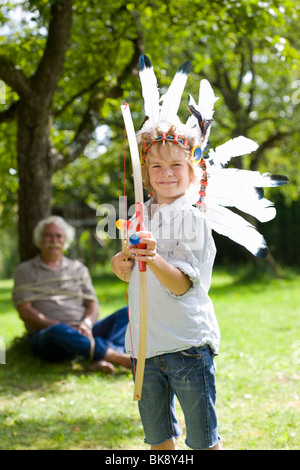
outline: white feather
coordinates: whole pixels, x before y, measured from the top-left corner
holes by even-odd
[[[158,121],[159,117],[159,91],[156,77],[154,72],[153,67],[144,66],[143,70],[139,72],[142,88],[142,92],[144,100],[144,106],[145,114],[149,119],[149,123],[147,120],[147,127],[149,124],[152,128]]]
[[[248,170],[244,170],[233,168],[223,168],[212,166],[207,169],[210,179],[210,184],[214,186],[215,195],[220,194],[227,188],[231,187],[233,191],[237,191],[237,187],[253,187],[257,188],[274,187],[287,184],[288,179],[283,176],[274,179],[274,177],[268,173],[261,174],[259,171]]]
[[[250,153],[254,151],[258,148],[258,144],[252,140],[244,137],[240,136],[230,140],[222,145],[217,147],[214,151],[212,148],[209,152],[209,157],[214,160],[212,161],[216,164],[224,165],[233,157],[244,155]]]
[[[255,186],[266,187],[276,187],[284,185],[288,183],[288,178],[284,176],[280,175],[271,175],[268,173],[263,173],[260,177],[257,185]]]
[[[197,105],[193,97],[189,93],[189,105],[192,105],[201,115],[204,120],[208,120],[212,119],[214,112],[214,104],[219,98],[214,95],[214,92],[208,80],[205,79],[200,82],[198,103]],[[192,128],[197,125],[197,118],[192,115],[187,119],[186,125],[188,128]]]
[[[214,92],[208,80],[204,79],[200,81],[198,109],[204,121],[205,120],[209,120],[213,118],[214,110],[214,105],[215,103],[219,98],[214,95]]]
[[[217,171],[212,171],[209,175],[209,182],[206,193],[206,200],[207,204],[213,203],[229,207],[234,207],[248,214],[253,216],[258,220],[262,222],[266,222],[273,219],[276,215],[276,211],[274,207],[273,203],[263,198],[263,192],[257,189],[262,187],[261,183],[268,183],[268,179],[263,177],[259,172],[255,172],[248,170],[224,169]]]
[[[190,65],[189,67],[181,67],[175,75],[171,84],[167,91],[161,98],[162,103],[160,113],[160,125],[163,131],[166,132],[169,130],[170,125],[178,123],[179,119],[177,115],[181,99],[186,83],[190,69]]]
[[[256,230],[254,226],[240,216],[226,208],[218,206],[210,205],[207,209],[205,215],[212,229],[218,233],[229,238],[235,242],[243,246],[255,256],[266,257],[268,252],[265,240],[261,234]]]
[[[241,211],[254,217],[262,223],[264,223],[274,219],[276,215],[276,210],[273,203],[267,199],[263,198],[255,201],[244,199],[239,201],[235,203],[234,207],[235,207]]]
[[[276,214],[276,210],[272,202],[265,198],[255,200],[250,197],[245,196],[243,197],[236,197],[238,196],[231,197],[213,198],[215,197],[206,196],[206,203],[208,207],[212,204],[217,204],[221,206],[228,207],[234,207],[239,210],[245,213],[254,217],[258,220],[263,223],[267,222],[275,218]]]

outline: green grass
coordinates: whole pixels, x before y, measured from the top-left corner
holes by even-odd
[[[240,268],[235,271],[215,270],[211,292],[222,335],[220,354],[216,359],[217,371],[219,429],[225,449],[292,449],[299,448],[299,422],[300,332],[299,324],[300,304],[300,274],[285,271],[285,277],[273,278],[250,269]],[[6,346],[6,364],[0,364],[0,450],[47,449],[111,449],[138,450],[147,448],[143,443],[143,434],[136,403],[132,401],[133,389],[131,376],[126,370],[118,368],[114,377],[88,371],[88,361],[78,360],[56,364],[47,364],[33,356],[26,342],[22,339],[24,328],[10,301],[12,281],[0,281],[0,337],[4,338]],[[124,285],[107,272],[93,280],[102,306],[101,316],[108,315],[125,303]],[[183,415],[178,408],[179,420],[184,427]]]

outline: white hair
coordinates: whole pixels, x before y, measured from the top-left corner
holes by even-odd
[[[53,215],[40,221],[36,226],[33,232],[33,240],[36,247],[40,249],[41,247],[42,234],[44,229],[46,225],[53,223],[60,227],[64,231],[65,237],[65,242],[63,248],[64,250],[67,249],[72,242],[74,238],[75,234],[75,229],[70,225],[61,217]]]

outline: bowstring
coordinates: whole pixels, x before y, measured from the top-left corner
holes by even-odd
[[[124,276],[124,281],[125,293],[127,309],[128,321],[129,333],[130,337],[131,349],[132,353],[133,373],[135,379],[136,377],[136,367],[134,357],[133,341],[132,334],[130,318],[128,294],[127,283]],[[123,210],[123,219],[127,221],[127,218],[125,213],[125,209],[126,187],[126,140],[127,136],[126,131],[126,126],[124,126],[124,152],[123,173],[124,173],[123,178],[123,194],[124,198],[123,199],[124,203]]]

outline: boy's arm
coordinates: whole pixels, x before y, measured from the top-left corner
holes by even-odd
[[[137,260],[145,261],[150,269],[161,284],[165,286],[169,291],[176,295],[182,295],[186,293],[190,287],[192,283],[189,277],[176,267],[171,265],[156,253],[156,245],[157,243],[150,232],[139,232],[138,234],[141,238],[140,243],[147,245],[146,249],[137,249],[131,246],[131,253],[138,256]]]
[[[188,290],[192,283],[189,277],[177,268],[171,265],[157,254],[154,258],[153,262],[148,263],[149,268],[153,273],[158,280],[162,284],[170,291],[174,294],[179,296],[185,294]]]

